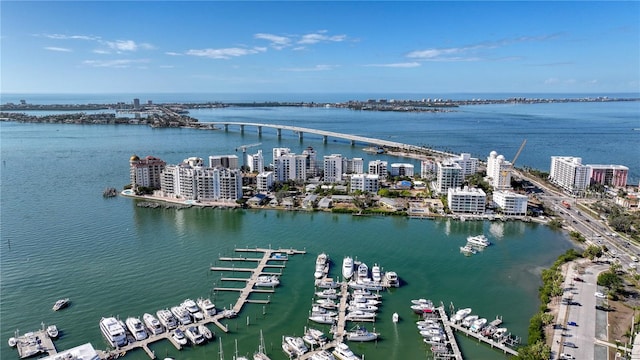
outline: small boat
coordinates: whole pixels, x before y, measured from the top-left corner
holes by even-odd
[[[279,281],[278,277],[275,275],[264,275],[258,277],[255,284],[256,287],[274,287],[278,286],[280,282]]]
[[[211,301],[209,298],[197,298],[197,303],[201,310],[203,311],[206,316],[213,316],[217,313],[215,306]]]
[[[394,323],[398,323],[399,319],[399,317],[398,313],[394,313],[392,316],[392,322]]]
[[[321,307],[327,309],[337,309],[339,305],[330,299],[318,299],[320,300],[316,300],[316,304]]]
[[[315,286],[322,289],[335,289],[339,287],[340,287],[340,283],[338,283],[330,279],[321,279],[315,281]]]
[[[497,329],[492,336],[495,340],[499,340],[503,338],[506,334],[508,330],[507,328],[497,328]]]
[[[272,253],[271,259],[274,260],[288,260],[288,255],[283,253],[278,252],[273,254]]]
[[[374,265],[372,268],[372,280],[375,282],[381,282],[382,279],[380,267],[378,264],[374,264]]]
[[[376,313],[372,312],[358,311],[353,311],[346,314],[345,319],[349,321],[367,321],[374,320],[376,316]]]
[[[472,247],[470,245],[466,245],[461,247],[460,248],[460,252],[466,255],[469,255],[476,254],[477,251]]]
[[[175,307],[171,307],[171,313],[173,314],[180,324],[185,325],[191,324],[192,320],[189,314],[189,311],[184,308],[185,307],[179,306],[173,306]]]
[[[15,337],[10,337],[8,341],[8,345],[11,347],[15,347],[17,345],[18,341]]]
[[[180,345],[186,345],[188,341],[183,331],[179,328],[177,328],[172,335],[173,340]]]
[[[147,313],[146,312],[143,316],[143,321],[145,325],[151,334],[156,335],[160,334],[164,332],[164,328],[160,322],[156,317],[151,314]]]
[[[204,314],[199,310],[201,309],[197,306],[196,302],[190,299],[187,299],[180,305],[189,312],[189,314],[193,319],[196,322],[204,319]]]
[[[51,325],[46,328],[47,335],[51,338],[57,338],[59,334],[59,332],[56,326],[57,325]]]
[[[352,341],[361,341],[359,342],[373,341],[378,338],[379,334],[374,332],[369,332],[365,327],[357,326],[352,329],[346,333],[346,339]]]
[[[324,344],[328,342],[328,339],[325,334],[321,331],[317,329],[312,328],[308,328],[306,332],[304,337],[303,338],[304,341],[311,345],[316,345],[320,344],[320,345]]]
[[[351,257],[347,256],[343,259],[342,274],[344,279],[346,280],[350,279],[353,275],[353,269],[354,265],[353,260]]]
[[[370,290],[379,291],[383,289],[382,285],[378,283],[372,282],[374,281],[369,278],[361,278],[361,279],[349,281],[348,286],[352,289]]]
[[[120,347],[125,346],[128,342],[124,326],[114,317],[108,317],[100,319],[100,328],[104,336],[113,347]]]
[[[399,280],[396,272],[390,271],[385,273],[385,278],[387,282],[388,286],[393,287],[399,287]]]
[[[303,340],[301,337],[285,336],[284,338],[284,342],[292,349],[293,349],[294,354],[298,356],[305,354],[309,350],[307,346],[305,345]]]
[[[311,315],[313,316],[317,315],[332,316],[332,317],[337,315],[338,313],[335,311],[330,311],[325,308],[318,305],[314,305],[312,306]]]
[[[148,336],[148,335],[140,319],[133,317],[128,317],[125,322],[128,329],[137,341],[145,340]]]
[[[55,311],[57,311],[64,308],[68,306],[70,302],[69,298],[63,298],[65,299],[60,299],[56,301],[52,309]]]
[[[482,330],[485,326],[487,323],[487,319],[485,318],[480,318],[476,320],[475,320],[471,326],[470,325],[470,330],[474,332],[478,332]]]
[[[432,328],[434,329],[420,330],[419,332],[421,336],[426,337],[440,336],[444,335],[444,332],[440,329]]]
[[[470,236],[467,239],[467,243],[474,246],[485,247],[491,245],[491,244],[483,233],[482,235]]]
[[[380,305],[382,302],[380,300],[372,299],[364,297],[358,296],[354,296],[350,302],[349,301],[349,305],[363,304],[368,305],[375,305],[373,306]]]
[[[348,311],[359,311],[370,312],[374,312],[378,310],[378,307],[376,306],[364,303],[355,303],[357,304],[349,305],[347,308]]]
[[[376,293],[372,293],[370,290],[366,289],[354,289],[352,293],[354,297],[364,298],[369,299],[378,299],[382,296]]]
[[[411,301],[415,304],[410,307],[417,314],[431,313],[435,311],[435,307],[431,301],[425,299],[421,299],[417,301],[421,301],[424,300],[424,302],[415,303],[416,299]]]
[[[190,326],[186,329],[185,333],[186,337],[195,345],[199,345],[205,342],[205,337],[199,332],[197,327],[195,326]]]
[[[324,253],[320,253],[322,254],[319,254],[316,260],[316,264],[314,276],[317,280],[323,277],[325,268],[327,264],[328,256]]]
[[[166,329],[171,330],[175,329],[178,325],[178,321],[174,316],[170,310],[167,309],[157,310],[156,315],[157,315],[160,322]]]
[[[451,320],[455,323],[457,323],[461,321],[471,313],[472,309],[470,308],[462,308],[464,309],[459,309],[454,315]]]
[[[316,296],[320,298],[329,299],[337,299],[338,295],[339,295],[336,289],[325,289],[323,290],[315,293]]]
[[[319,314],[317,315],[310,315],[309,320],[322,324],[333,324],[335,321],[335,317],[333,316]]]
[[[479,317],[476,315],[470,315],[466,317],[463,320],[461,325],[464,327],[470,327]]]
[[[357,270],[357,279],[361,280],[364,279],[368,279],[369,272],[368,267],[365,262],[359,264]]]
[[[222,312],[224,318],[234,318],[238,316],[238,313],[232,309],[226,310],[228,309],[224,309]]]
[[[210,340],[213,339],[214,335],[212,331],[206,326],[201,324],[201,325],[198,326],[198,331],[204,336],[206,340]]]
[[[322,350],[322,351],[314,353],[311,357],[310,359],[313,360],[335,360],[335,359],[334,355],[329,352],[325,350]]]
[[[348,345],[347,345],[343,343],[338,343],[334,349],[333,351],[333,355],[337,358],[341,360],[361,360],[361,358],[357,356],[349,349]]]

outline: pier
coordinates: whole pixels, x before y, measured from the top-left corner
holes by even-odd
[[[33,332],[28,332],[20,336],[16,333],[16,346],[21,359],[32,357],[46,352],[50,357],[58,353],[53,343],[53,341],[49,336],[44,328],[44,324],[42,323],[43,329]]]

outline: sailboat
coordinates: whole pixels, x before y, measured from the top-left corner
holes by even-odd
[[[249,360],[249,359],[243,356],[238,356],[238,348],[237,339],[235,339],[235,353],[234,360]]]
[[[266,347],[265,347],[263,335],[262,330],[260,330],[260,342],[258,352],[254,353],[253,358],[253,360],[271,360],[266,354]]]

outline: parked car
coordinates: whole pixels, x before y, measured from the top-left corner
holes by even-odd
[[[574,359],[576,358],[572,355],[567,353],[561,353],[559,357],[559,359],[564,359],[569,360]]]
[[[573,280],[579,282],[584,282],[584,280],[582,278],[578,277],[574,277]]]
[[[570,342],[564,342],[563,346],[564,345],[566,347],[577,348],[577,347],[574,343]]]
[[[574,321],[569,321],[567,324],[571,326],[578,326],[576,322]]]
[[[595,292],[595,297],[601,298],[605,298],[606,296],[601,292]]]

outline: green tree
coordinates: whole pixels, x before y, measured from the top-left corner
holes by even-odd
[[[551,358],[551,350],[550,346],[546,344],[543,340],[538,340],[536,342],[518,349],[518,358],[525,360],[546,360]]]
[[[583,253],[583,256],[591,260],[592,261],[596,258],[602,257],[603,253],[603,252],[601,247],[596,245],[591,245],[585,249]]]

